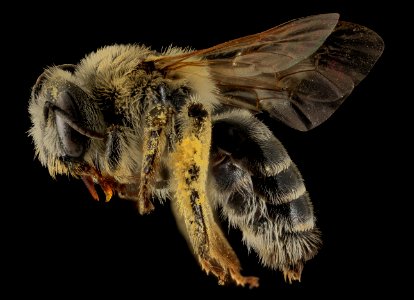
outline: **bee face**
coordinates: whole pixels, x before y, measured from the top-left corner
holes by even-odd
[[[241,275],[240,262],[217,224],[215,210],[220,210],[231,225],[240,229],[247,246],[256,251],[263,265],[282,271],[288,281],[299,280],[304,264],[316,254],[321,243],[319,230],[316,226],[312,205],[300,172],[281,143],[266,126],[253,115],[258,112],[264,112],[290,127],[304,131],[312,129],[326,120],[368,73],[382,53],[383,41],[376,33],[360,25],[338,21],[338,14],[327,14],[295,20],[261,33],[238,39],[199,51],[169,48],[161,54],[139,45],[117,45],[106,47],[88,55],[76,65],[65,65],[48,68],[39,78],[33,88],[29,109],[32,125],[30,132],[39,161],[49,169],[50,175],[67,174],[82,179],[94,199],[99,200],[95,185],[100,185],[108,202],[115,193],[120,197],[135,200],[140,214],[150,213],[154,208],[153,199],[170,200],[179,227],[189,243],[202,269],[218,278],[219,285],[231,281],[239,285],[254,287],[258,285],[258,278]]]
[[[99,135],[103,130],[103,121],[102,115],[98,108],[84,90],[83,90],[74,82],[72,73],[64,68],[54,67],[47,70],[39,77],[36,84],[33,88],[32,99],[29,106],[29,110],[32,120],[33,125],[30,132],[35,144],[37,154],[42,164],[48,168],[51,175],[70,173],[70,164],[87,160],[91,148],[97,148],[93,141],[95,135]]]
[[[77,65],[65,65],[48,68],[38,79],[33,89],[29,110],[33,125],[30,132],[35,144],[37,154],[42,164],[47,167],[52,175],[69,173],[75,176],[79,175],[77,169],[80,164],[91,166],[98,169],[114,169],[114,162],[120,159],[117,154],[121,140],[115,140],[110,128],[121,124],[131,143],[135,142],[139,145],[138,141],[141,134],[141,112],[145,104],[142,100],[144,93],[142,88],[148,83],[145,66],[141,64],[144,57],[149,55],[150,51],[143,47],[121,46],[114,46],[104,48],[86,57]],[[136,170],[140,156],[135,152],[136,160],[126,164],[134,164]],[[109,153],[105,153],[108,147],[115,149]],[[110,160],[105,160],[108,155]]]

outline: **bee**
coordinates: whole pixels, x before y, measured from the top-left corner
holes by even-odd
[[[372,68],[382,53],[384,45],[380,36],[365,26],[339,21],[339,14],[331,13],[296,19],[260,33],[240,38],[201,50],[184,49],[171,46],[160,53],[140,44],[118,44],[107,46],[87,55],[77,64],[56,65],[46,68],[34,84],[29,105],[29,112],[32,124],[28,134],[33,139],[36,156],[53,178],[62,173],[83,180],[93,199],[100,200],[96,187],[100,186],[107,202],[113,195],[135,201],[139,214],[149,214],[154,208],[154,202],[169,200],[179,227],[203,270],[216,276],[219,284],[233,283],[251,287],[258,287],[258,277],[241,275],[241,264],[218,224],[220,215],[242,232],[244,244],[256,253],[263,265],[283,272],[286,281],[300,280],[305,262],[315,256],[321,245],[320,232],[317,228],[312,205],[301,174],[282,144],[265,124],[257,118],[257,113],[263,113],[294,129],[308,131],[328,119]]]

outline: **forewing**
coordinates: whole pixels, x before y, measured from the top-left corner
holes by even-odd
[[[311,16],[291,21],[275,27],[263,32],[240,38],[217,45],[213,47],[183,54],[172,57],[170,56],[162,57],[156,60],[157,67],[160,69],[176,69],[189,64],[188,59],[197,56],[203,58],[214,66],[214,71],[228,77],[237,76],[251,77],[260,75],[264,72],[269,73],[279,72],[288,68],[312,54],[319,48],[335,27],[338,21],[339,15],[335,13]]]
[[[221,47],[212,52],[209,52],[205,57],[209,60],[214,60],[214,71],[229,76],[244,76],[248,77],[259,76],[264,72],[269,73],[280,72],[294,65],[298,62],[309,56],[317,50],[331,33],[338,21],[339,14],[325,14],[312,16],[295,20],[278,26],[261,33],[248,37],[226,43]]]
[[[296,129],[304,131],[314,128],[329,118],[351,92],[356,85],[367,75],[383,51],[383,41],[376,33],[365,27],[355,24],[340,21],[334,30],[324,42],[322,46],[315,49],[309,54],[308,42],[304,41],[303,48],[307,48],[308,55],[299,59],[301,51],[301,41],[314,35],[312,31],[308,29],[307,34],[299,35],[294,40],[295,47],[285,46],[284,49],[291,49],[292,52],[284,62],[279,62],[282,56],[276,49],[280,49],[279,42],[261,47],[259,53],[251,51],[245,60],[239,58],[243,55],[227,58],[227,65],[223,64],[223,58],[217,62],[213,60],[210,65],[211,75],[219,89],[218,96],[222,103],[258,111],[267,111],[271,116]],[[239,63],[241,60],[245,63],[240,67]],[[318,22],[318,18],[314,18],[314,22]]]

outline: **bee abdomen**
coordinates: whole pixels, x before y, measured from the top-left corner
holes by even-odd
[[[289,159],[289,164],[287,168],[283,170],[272,176],[252,176],[252,180],[254,188],[256,194],[265,198],[267,202],[274,204],[278,204],[287,203],[297,199],[306,193],[306,189],[303,180],[299,171],[294,163]]]
[[[243,233],[243,239],[246,245],[258,254],[263,264],[272,268],[282,270],[289,281],[299,279],[304,263],[316,254],[321,243],[319,230],[315,225],[315,221],[312,204],[305,187],[301,174],[278,139],[260,122],[249,114],[238,111],[233,111],[217,116],[214,123],[213,131],[212,156],[213,160],[212,169],[213,184],[212,193],[216,201],[222,208],[223,215],[227,217],[230,224],[240,228]]]
[[[294,231],[286,230],[282,228],[278,228],[277,224],[273,224],[274,226],[268,228],[268,230],[259,233],[254,231],[250,226],[242,226],[241,229],[243,233],[243,239],[247,246],[254,249],[258,254],[263,265],[289,273],[297,273],[299,280],[304,263],[316,255],[321,244],[320,233],[317,227],[303,231]]]
[[[286,231],[290,231],[294,232],[301,231],[305,231],[314,228],[314,219],[313,208],[307,193],[287,203],[277,204],[272,204],[264,201],[264,207],[260,211],[256,212],[255,218],[251,219],[251,224],[254,231],[259,233],[268,230],[269,226],[269,223],[274,224],[278,224],[278,226]]]
[[[261,228],[260,224],[261,220],[268,220],[272,222],[276,222],[291,230],[296,231],[307,230],[313,228],[314,224],[314,220],[313,207],[301,176],[296,166],[291,162],[288,168],[273,176],[265,177],[259,177],[253,176],[252,180],[255,193],[258,197],[263,202],[262,206],[264,206],[257,215],[257,219],[252,222],[256,227]]]
[[[243,233],[243,239],[247,246],[253,248],[258,254],[263,264],[272,268],[282,270],[289,280],[299,280],[304,263],[316,254],[321,244],[319,229],[315,225],[315,221],[312,204],[306,190],[302,195],[283,203],[273,203],[259,196],[256,199],[258,206],[253,216],[248,223],[240,226]]]
[[[284,272],[289,281],[299,279],[304,263],[316,254],[321,244],[320,233],[316,226],[312,203],[306,189],[301,175],[294,163],[291,160],[289,166],[273,176],[251,176],[255,197],[254,212],[249,214],[249,218],[246,223],[239,225],[243,233],[243,239],[247,246],[252,248],[258,253],[262,263],[267,266]]]

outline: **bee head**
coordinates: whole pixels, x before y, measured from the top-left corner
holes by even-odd
[[[93,144],[103,139],[105,128],[102,115],[94,101],[77,83],[73,74],[77,68],[74,64],[48,68],[37,80],[33,88],[29,108],[32,126],[29,132],[35,145],[36,153],[43,166],[47,166],[51,175],[70,173],[72,168],[78,163],[89,160],[87,153]]]

